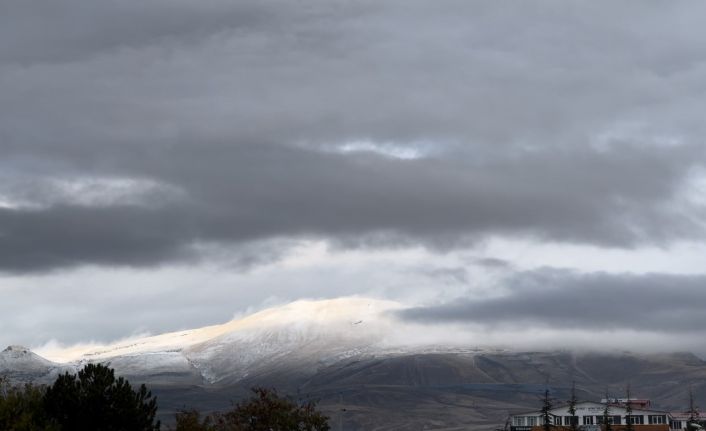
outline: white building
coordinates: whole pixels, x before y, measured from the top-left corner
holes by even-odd
[[[656,431],[660,429],[665,431],[680,430],[687,424],[674,420],[671,413],[663,411],[639,408],[633,407],[629,417],[624,404],[610,404],[608,409],[608,421],[614,425],[626,425],[628,420],[635,425],[655,425],[659,427],[644,427],[645,430],[652,429]],[[573,417],[568,410],[568,405],[554,408],[550,412],[552,425],[570,427],[573,421],[581,429],[585,431],[598,431],[603,423],[606,405],[602,403],[590,402],[581,402],[576,404],[576,413]],[[544,423],[541,411],[531,411],[511,415],[511,431],[530,431],[535,426],[542,426]]]

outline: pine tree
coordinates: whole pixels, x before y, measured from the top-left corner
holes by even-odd
[[[571,424],[570,424],[572,431],[576,431],[578,427],[578,418],[576,415],[576,410],[577,400],[576,393],[575,380],[572,385],[570,398],[568,402],[568,411],[571,416]]]
[[[606,394],[606,401],[603,413],[603,431],[612,431],[611,421],[610,410],[610,398],[607,392]]]
[[[698,409],[695,405],[693,390],[691,386],[689,389],[689,411],[688,409],[689,416],[686,429],[688,431],[694,431],[698,429],[700,415],[699,414]]]
[[[116,379],[112,369],[100,364],[88,364],[76,375],[66,373],[58,377],[54,384],[48,388],[44,396],[44,408],[48,416],[59,424],[63,430],[80,431],[150,431],[159,430],[161,424],[155,418],[157,407],[156,400],[143,384],[136,390],[122,377]]]
[[[625,420],[626,418],[626,424],[625,431],[634,431],[634,427],[632,423],[632,415],[631,394],[631,388],[629,382],[626,388],[626,396],[627,400],[625,409],[626,413]]]
[[[549,389],[547,388],[544,393],[543,402],[541,411],[543,423],[543,431],[550,431],[552,427],[552,416],[551,411],[553,407],[551,399],[549,395]]]
[[[43,399],[45,388],[31,384],[27,384],[20,386],[13,385],[6,379],[0,376],[0,430],[21,431],[32,431],[36,430],[49,431],[55,431],[59,430],[58,424],[49,419],[45,413],[43,407]]]

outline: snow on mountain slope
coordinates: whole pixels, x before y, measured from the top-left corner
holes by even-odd
[[[316,302],[299,302],[254,315],[252,320],[247,319],[249,324],[236,331],[231,331],[185,349],[184,354],[201,369],[205,378],[213,383],[227,376],[236,379],[245,377],[259,369],[270,368],[279,362],[295,363],[299,366],[313,366],[360,353],[368,349],[381,347],[394,325],[392,321],[385,317],[384,312],[398,306],[396,303],[351,298]]]
[[[39,351],[45,356],[56,361],[79,366],[84,362],[109,362],[120,374],[159,377],[193,382],[197,377],[211,384],[225,379],[237,380],[284,360],[312,366],[363,352],[372,347],[382,345],[396,323],[385,313],[401,307],[399,303],[363,298],[340,298],[320,301],[298,301],[282,306],[264,310],[241,319],[236,319],[223,324],[124,341],[103,346],[79,347]]]
[[[34,353],[27,348],[22,346],[9,346],[0,353],[0,375],[6,376],[12,380],[46,380],[55,378],[60,373],[66,371],[74,371],[73,367],[56,363],[48,360]]]
[[[33,372],[47,370],[55,365],[54,363],[32,352],[26,347],[14,345],[16,346],[9,346],[0,353],[0,368],[11,368],[18,371]]]

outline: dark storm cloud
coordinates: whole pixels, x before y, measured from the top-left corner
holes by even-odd
[[[461,299],[441,305],[408,309],[400,313],[405,319],[429,322],[466,322],[492,327],[539,327],[590,330],[627,330],[683,333],[691,331],[702,331],[706,324],[706,276],[651,274],[641,275],[596,273],[588,274],[546,269],[516,274],[506,281],[507,292],[504,296],[475,300]]]
[[[318,2],[103,2],[73,0],[59,4],[37,1],[5,2],[0,19],[0,71],[0,270],[31,271],[85,264],[144,265],[199,258],[199,245],[237,246],[280,238],[321,238],[343,247],[417,243],[446,249],[495,235],[518,235],[558,241],[625,247],[703,237],[702,209],[682,196],[686,183],[703,165],[703,56],[699,4],[644,5],[640,8],[540,2],[510,11],[496,3]],[[98,202],[54,194],[48,182],[76,183],[105,178],[147,180],[174,192],[165,197],[137,200],[127,197]],[[381,152],[340,151],[350,143],[361,142]],[[418,156],[410,160],[383,154],[400,148]]]
[[[13,43],[5,43],[0,49],[0,60],[4,63],[18,63],[26,65],[45,62],[76,61],[93,55],[126,48],[137,48],[154,43],[164,43],[172,40],[184,43],[228,29],[253,29],[265,22],[276,23],[275,8],[267,7],[266,3],[228,2],[220,0],[205,0],[197,3],[181,0],[172,1],[156,0],[141,3],[110,0],[98,3],[82,0],[67,0],[60,4],[41,0],[8,0],[3,3],[3,13],[0,17],[0,38]]]
[[[448,248],[487,234],[533,234],[560,240],[615,245],[660,241],[692,235],[699,227],[660,203],[669,199],[679,177],[679,160],[671,150],[669,159],[657,152],[646,159],[625,151],[619,157],[609,154],[592,159],[585,154],[578,167],[558,156],[541,160],[529,155],[521,161],[489,166],[470,167],[439,161],[418,160],[410,161],[388,160],[372,155],[350,156],[323,154],[313,151],[258,145],[215,150],[211,158],[203,153],[194,159],[190,151],[175,149],[161,161],[144,159],[126,161],[125,170],[141,170],[144,163],[156,177],[182,189],[186,198],[157,205],[52,205],[45,208],[0,209],[0,237],[5,245],[0,253],[0,266],[7,270],[39,269],[84,263],[147,265],[188,255],[189,246],[200,242],[241,243],[277,237],[317,237],[338,238],[349,245],[364,244],[368,235],[377,243],[412,238],[434,247]],[[594,170],[602,172],[601,178],[591,177]],[[556,183],[557,172],[566,182]]]

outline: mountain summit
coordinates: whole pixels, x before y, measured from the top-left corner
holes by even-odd
[[[66,370],[73,369],[71,366],[67,367],[48,360],[36,354],[26,347],[17,345],[11,345],[4,349],[0,354],[0,376],[4,376],[8,378],[12,381],[26,381],[54,379],[59,372]]]
[[[11,346],[0,353],[0,373],[14,381],[50,382],[61,372],[76,370],[88,361],[106,363],[134,383],[147,383],[159,398],[162,418],[169,421],[175,410],[186,407],[196,407],[203,410],[223,410],[254,386],[276,387],[283,392],[303,399],[320,401],[321,408],[345,429],[422,429],[427,428],[462,429],[488,428],[500,425],[510,410],[536,407],[541,393],[549,386],[557,399],[565,399],[574,381],[583,400],[601,399],[607,389],[619,395],[629,381],[634,393],[653,400],[659,407],[682,409],[688,385],[706,385],[706,363],[693,355],[684,353],[641,355],[623,352],[581,352],[561,351],[525,352],[445,344],[442,339],[413,343],[409,340],[425,339],[414,325],[397,319],[394,312],[401,307],[398,303],[362,298],[342,298],[322,301],[301,301],[268,309],[219,325],[127,340],[102,346],[78,347],[40,351],[47,359],[22,346]]]
[[[398,303],[366,298],[340,298],[320,301],[298,301],[285,305],[268,309],[218,325],[126,340],[105,345],[84,347],[80,346],[45,350],[42,354],[56,362],[48,361],[32,353],[38,362],[48,367],[59,364],[76,367],[86,362],[109,362],[119,373],[149,381],[164,381],[164,375],[171,381],[194,384],[212,384],[222,382],[234,382],[285,360],[303,367],[314,367],[321,363],[334,362],[342,358],[379,350],[390,343],[391,336],[400,326],[388,312],[402,307]],[[13,346],[13,352],[30,350]]]

